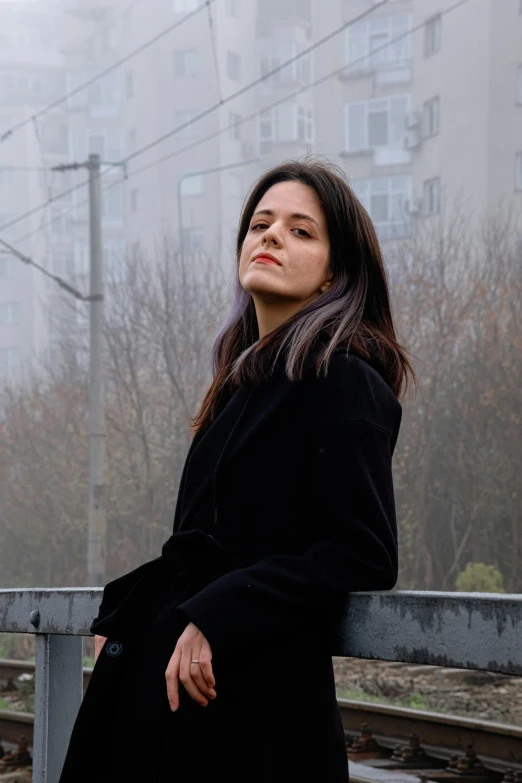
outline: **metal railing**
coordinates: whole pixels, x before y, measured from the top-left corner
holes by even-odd
[[[332,651],[332,655],[482,670],[520,676],[522,672],[522,595],[401,591],[390,592],[352,593],[348,598]],[[59,589],[22,589],[0,590],[0,632],[17,633],[34,633],[36,637],[34,726],[33,743],[33,783],[56,783],[62,768],[72,729],[83,695],[82,636],[88,636],[93,618],[97,615],[102,593],[102,588],[63,588]]]

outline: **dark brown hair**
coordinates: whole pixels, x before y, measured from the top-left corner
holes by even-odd
[[[260,340],[254,304],[250,294],[241,287],[238,274],[231,312],[213,347],[213,380],[196,415],[191,423],[194,434],[213,420],[221,392],[231,392],[246,383],[259,383],[271,370],[281,350],[286,350],[285,372],[291,380],[301,378],[306,360],[312,347],[319,337],[325,344],[316,363],[317,375],[323,370],[326,375],[331,354],[339,348],[359,354],[374,363],[398,398],[408,387],[408,373],[415,379],[415,374],[403,348],[397,342],[391,312],[387,275],[375,229],[369,216],[345,179],[344,172],[334,164],[320,160],[306,159],[281,163],[263,174],[253,186],[243,206],[237,237],[236,259],[238,268],[242,245],[257,205],[269,188],[283,181],[298,181],[314,189],[320,201],[326,219],[330,248],[331,285],[326,291]]]

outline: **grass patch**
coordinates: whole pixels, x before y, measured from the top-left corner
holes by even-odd
[[[7,710],[14,711],[12,704],[8,702],[5,698],[1,697],[0,698],[0,710]]]
[[[446,712],[445,710],[432,706],[427,697],[420,693],[414,692],[405,700],[393,699],[382,696],[376,696],[357,689],[351,689],[347,690],[337,690],[336,694],[338,698],[353,700],[367,703],[384,704],[392,706],[442,713]]]

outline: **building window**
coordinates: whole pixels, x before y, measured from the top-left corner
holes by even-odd
[[[400,40],[390,44],[391,40],[407,32],[410,27],[411,15],[403,13],[377,17],[371,17],[348,27],[347,32],[347,64],[363,58],[368,58],[360,64],[363,69],[377,69],[391,65],[406,64],[411,60],[411,37],[406,35]]]
[[[136,130],[135,128],[128,131],[128,151],[129,153],[133,153],[136,149],[136,145],[137,139],[136,134]]]
[[[516,156],[516,190],[522,190],[522,152],[518,152]]]
[[[312,55],[310,54],[293,61],[285,67],[280,69],[267,80],[267,83],[273,85],[298,82],[296,83],[309,84],[313,77],[313,62]],[[264,76],[273,70],[280,67],[283,63],[295,57],[306,48],[304,44],[300,44],[290,41],[275,44],[268,52],[263,52],[260,61],[260,75]]]
[[[193,175],[186,178],[182,180],[181,187],[181,192],[183,196],[190,195],[201,195],[203,192],[203,180],[201,175]]]
[[[297,116],[296,120],[297,126],[296,130],[297,140],[308,143],[313,143],[315,136],[315,127],[313,113],[312,109],[307,109],[297,106]]]
[[[522,104],[522,65],[518,66],[517,73],[517,80],[516,97],[517,103]]]
[[[260,154],[266,154],[271,152],[274,139],[274,109],[270,109],[259,113],[259,128],[260,150]]]
[[[90,266],[90,262],[89,241],[82,239],[78,239],[74,241],[74,274],[78,276],[86,276],[89,274]]]
[[[428,57],[440,51],[441,47],[442,15],[440,14],[432,17],[426,21],[425,28],[425,56]]]
[[[17,259],[15,259],[7,255],[2,254],[0,257],[0,280],[4,280],[13,279],[15,276],[15,272],[16,264],[21,262]]]
[[[86,155],[99,155],[102,161],[115,161],[120,160],[123,156],[123,152],[122,133],[120,128],[107,128],[94,131],[87,130],[87,146]]]
[[[240,5],[239,0],[227,0],[226,5],[226,9],[228,16],[234,17],[238,19],[240,14],[239,9]]]
[[[134,97],[134,76],[133,71],[129,71],[126,75],[125,79],[125,83],[126,99],[130,99]]]
[[[410,198],[411,184],[411,178],[406,176],[398,176],[358,180],[353,180],[352,185],[354,191],[370,215],[381,238],[386,239],[408,235],[409,223],[406,205]]]
[[[240,125],[242,117],[240,114],[229,112],[229,138],[233,140],[241,140],[241,127]]]
[[[137,212],[138,210],[138,190],[137,188],[133,188],[130,193],[130,208],[131,212]]]
[[[122,186],[118,183],[113,185],[102,191],[102,218],[112,220],[121,218],[123,214],[122,191]]]
[[[424,103],[424,136],[429,137],[437,135],[440,129],[440,100],[438,96]]]
[[[382,146],[402,146],[404,138],[406,117],[409,107],[409,96],[394,96],[391,97],[361,102],[351,102],[346,105],[346,150],[351,151],[364,150]]]
[[[176,128],[183,126],[176,134],[177,138],[186,139],[194,138],[197,136],[196,129],[196,123],[192,121],[197,116],[197,112],[193,111],[180,111],[175,113],[174,123]]]
[[[105,74],[89,85],[85,90],[87,94],[87,106],[91,115],[103,116],[109,114],[116,114],[119,110],[119,84],[118,82],[119,74],[115,72],[110,72]],[[101,73],[100,71],[94,71],[89,74],[90,78]]]
[[[434,178],[424,182],[423,192],[424,190],[424,210],[426,215],[430,216],[439,214],[440,210],[440,178]]]
[[[180,77],[184,76],[193,77],[199,75],[199,59],[197,50],[179,50],[174,52],[174,72],[176,77]]]
[[[69,221],[67,216],[63,213],[53,214],[49,223],[50,233],[55,237],[64,237],[68,236],[70,229]]]
[[[8,379],[19,369],[20,356],[19,349],[12,347],[4,347],[0,349],[0,376],[4,379]]]
[[[2,302],[0,305],[0,324],[9,325],[18,325],[20,321],[20,302]]]
[[[227,51],[227,77],[233,80],[240,81],[241,79],[241,55],[235,52]]]
[[[200,3],[200,0],[173,0],[174,10],[177,13],[184,13],[192,11],[196,9]]]
[[[260,113],[259,122],[260,154],[266,154],[271,151],[273,142],[301,141],[307,143],[313,143],[315,136],[315,127],[313,110],[289,103],[279,105]]]
[[[123,281],[125,276],[125,262],[124,245],[122,240],[117,238],[112,238],[104,242],[103,246],[104,260],[108,273],[110,279],[119,282]]]
[[[181,236],[183,249],[187,251],[200,252],[203,250],[203,245],[204,237],[203,228],[197,227],[187,227],[182,229]]]

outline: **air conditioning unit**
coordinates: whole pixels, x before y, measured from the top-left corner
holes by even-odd
[[[405,125],[407,129],[415,129],[420,128],[421,122],[422,116],[421,118],[421,113],[417,110],[411,112],[406,115]]]
[[[421,144],[421,137],[419,129],[410,129],[404,137],[404,148],[408,150],[415,150],[419,148]]]
[[[410,215],[417,215],[422,213],[422,206],[423,208],[422,198],[418,197],[414,197],[411,199],[406,200],[405,205],[405,212]]]

